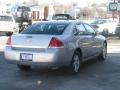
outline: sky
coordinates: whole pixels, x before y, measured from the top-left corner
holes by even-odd
[[[85,6],[89,4],[93,3],[93,2],[98,4],[101,3],[108,1],[109,0],[53,0],[60,3],[61,4],[66,4],[76,2],[83,6]],[[19,2],[28,2],[32,0],[0,0],[0,2],[5,3],[9,3],[7,2],[11,3],[15,3],[16,1]],[[38,0],[42,3],[47,3],[47,4],[51,3],[52,0]]]

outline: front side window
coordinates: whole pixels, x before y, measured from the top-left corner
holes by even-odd
[[[95,30],[89,25],[88,24],[84,24],[84,25],[86,29],[88,34],[91,35],[95,34]]]
[[[55,24],[51,23],[47,24],[48,23],[42,23],[40,24],[35,24],[29,27],[21,33],[24,34],[42,34],[55,35],[61,35],[64,31],[68,25],[68,23],[60,24],[62,23],[58,24],[60,23],[53,23]]]

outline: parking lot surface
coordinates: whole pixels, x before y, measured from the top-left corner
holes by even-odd
[[[76,75],[72,75],[65,71],[64,68],[56,70],[46,69],[38,67],[34,67],[29,71],[20,71],[17,67],[16,65],[6,63],[4,57],[2,50],[0,53],[0,90],[120,90],[119,87],[120,89],[120,40],[117,38],[111,38],[109,39],[108,40],[108,56],[106,61],[99,61],[96,59],[94,59],[84,63],[83,65],[80,73]]]

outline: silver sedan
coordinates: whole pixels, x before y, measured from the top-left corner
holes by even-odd
[[[5,57],[8,62],[17,64],[20,69],[22,70],[26,70],[30,69],[31,66],[36,65],[47,67],[57,67],[68,66],[70,71],[73,73],[78,73],[80,69],[81,63],[82,62],[88,60],[92,58],[98,57],[100,61],[101,60],[105,60],[107,55],[107,43],[106,39],[102,36],[97,34],[93,28],[89,25],[88,24],[77,21],[46,21],[38,23],[32,25],[22,32],[20,34],[11,36],[7,41],[6,46],[4,53]]]

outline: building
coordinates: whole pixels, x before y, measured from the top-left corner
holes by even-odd
[[[31,7],[32,13],[32,19],[35,21],[40,21],[44,19],[47,19],[47,17],[52,15],[55,14],[55,11],[52,5],[45,6],[43,5],[44,6],[40,5],[42,6],[39,5],[37,6],[33,6]]]

